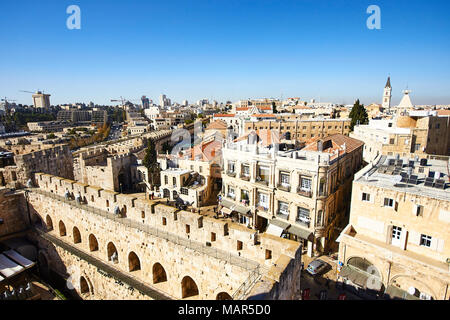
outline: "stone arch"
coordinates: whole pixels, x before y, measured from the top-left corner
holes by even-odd
[[[419,297],[419,293],[424,293],[430,295],[431,295],[432,299],[434,300],[438,299],[435,291],[431,289],[429,285],[421,280],[411,275],[403,274],[399,274],[394,276],[390,279],[389,285],[390,285],[394,286],[400,282],[400,287],[404,287],[402,289],[406,291],[409,289],[401,285],[403,281],[403,285],[404,283],[405,277],[409,285],[415,287],[418,292],[416,291],[417,294],[414,296]]]
[[[90,293],[89,285],[88,282],[84,276],[81,276],[80,279],[80,292],[81,294],[85,294],[89,295]]]
[[[94,234],[90,234],[89,237],[89,249],[91,252],[96,251],[98,251],[99,247],[97,239]]]
[[[131,251],[128,256],[128,261],[129,271],[131,272],[141,270],[141,265],[140,260],[136,253],[132,251]]]
[[[217,300],[232,300],[232,297],[226,292],[221,292],[217,294],[216,299]]]
[[[75,244],[80,243],[82,242],[81,238],[81,234],[79,230],[75,225],[73,228],[73,240]]]
[[[163,189],[163,198],[170,198],[170,193],[169,189]]]
[[[61,219],[59,222],[59,235],[62,236],[66,236],[67,232],[66,233],[66,228],[64,223]]]
[[[159,263],[155,263],[153,266],[152,270],[153,276],[153,282],[154,284],[167,281],[167,275],[165,270],[163,266]]]
[[[189,276],[186,276],[182,279],[181,284],[182,294],[182,298],[186,298],[199,295],[199,291],[197,286],[194,280]]]
[[[48,231],[54,230],[53,229],[53,223],[51,218],[48,214],[46,217],[46,226]]]
[[[108,261],[113,261],[111,262],[118,263],[119,261],[118,256],[118,252],[116,247],[113,242],[109,242],[107,245],[107,255]]]
[[[371,262],[368,260],[364,258],[357,256],[352,256],[347,259],[347,265],[353,266],[354,267],[367,273],[369,273],[380,278],[381,281],[382,279],[382,275],[378,268]],[[371,267],[373,267],[371,272],[367,270]]]

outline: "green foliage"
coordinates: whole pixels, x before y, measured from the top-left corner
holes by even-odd
[[[351,131],[353,131],[354,127],[357,123],[362,124],[366,124],[369,122],[368,115],[365,108],[363,104],[360,104],[359,98],[355,103],[349,115],[351,119],[350,128]]]
[[[277,110],[275,102],[272,102],[272,111],[275,115],[277,112]]]
[[[200,115],[199,113],[197,117],[200,118],[204,118],[204,116],[201,112]]]
[[[48,139],[52,139],[56,138],[56,135],[54,133],[50,133],[47,137]]]
[[[169,142],[167,141],[163,143],[162,146],[162,152],[164,153],[168,152],[170,153],[172,149],[172,148]]]

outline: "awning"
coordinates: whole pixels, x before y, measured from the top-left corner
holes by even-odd
[[[273,224],[269,224],[268,229],[267,227],[266,233],[279,237],[281,236],[284,230],[284,229],[280,227]]]
[[[239,205],[235,205],[233,208],[233,210],[241,214],[247,215],[248,216],[252,216],[250,212],[250,209],[244,206]]]
[[[226,207],[223,207],[221,210],[221,211],[223,214],[227,214],[227,215],[231,214],[232,210]]]
[[[301,238],[306,240],[311,241],[313,240],[313,234],[311,231],[303,229],[302,228],[291,225],[288,229],[287,227],[287,232],[288,232]]]
[[[342,268],[339,274],[342,277],[349,280],[353,283],[362,288],[367,288],[368,280],[370,275],[369,274],[347,265]],[[373,286],[374,285],[379,285],[375,288],[371,288],[369,289],[376,290],[381,290],[382,283],[380,278],[379,280],[381,281],[372,281],[369,283]]]
[[[35,263],[24,257],[15,251],[13,250],[9,250],[2,253],[12,260],[13,260],[21,265],[26,268],[29,268],[35,265]]]
[[[19,273],[25,269],[21,266],[15,262],[11,260],[6,256],[2,254],[0,254],[0,272],[5,278],[11,277]]]
[[[405,291],[399,288],[392,285],[389,285],[386,290],[384,294],[389,298],[391,299],[395,299],[414,300],[419,300],[421,299],[417,297],[413,295],[412,295]]]
[[[232,207],[232,206],[236,205],[231,201],[226,199],[222,199],[221,201],[221,205],[223,206],[231,209]]]
[[[280,220],[274,219],[272,220],[270,220],[270,224],[272,224],[281,228],[283,228],[283,230],[285,230],[291,225],[288,223]]]

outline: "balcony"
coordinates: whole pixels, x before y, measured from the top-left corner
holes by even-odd
[[[235,194],[227,194],[227,198],[229,198],[233,200],[237,199],[236,198]]]
[[[256,183],[261,184],[267,186],[268,186],[269,182],[268,181],[261,178],[262,177],[257,177],[256,179]]]
[[[281,218],[285,220],[289,220],[289,214],[285,212],[282,212],[278,211],[276,215],[279,218]]]
[[[249,175],[241,174],[240,177],[240,179],[246,181],[250,181],[250,176]]]
[[[311,190],[305,190],[300,187],[297,188],[297,193],[303,196],[310,198],[312,197],[312,193]]]
[[[291,187],[289,185],[285,184],[277,184],[277,188],[283,191],[290,192]]]
[[[236,177],[236,172],[228,171],[227,170],[226,175],[227,175],[231,177]]]
[[[297,223],[307,227],[308,229],[310,226],[310,219],[311,218],[307,217],[299,216],[301,217],[297,217],[296,222]]]
[[[267,205],[263,205],[259,204],[257,206],[257,210],[261,211],[266,212],[269,210],[266,206]]]

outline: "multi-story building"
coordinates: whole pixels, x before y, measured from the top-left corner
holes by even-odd
[[[359,170],[362,162],[362,142],[339,134],[320,139],[299,150],[278,151],[286,148],[280,143],[275,131],[260,131],[250,133],[240,137],[233,142],[227,141],[222,151],[224,163],[224,171],[222,175],[222,203],[224,214],[235,216],[238,221],[252,228],[292,239],[304,243],[309,255],[329,249],[336,235],[335,228],[345,223],[346,213],[348,209],[353,174]]]
[[[66,121],[43,121],[41,122],[28,122],[27,125],[29,130],[33,132],[45,132],[60,131],[64,128],[72,126],[74,124]]]
[[[412,299],[437,299],[448,300],[450,296],[450,274],[449,270],[450,256],[450,195],[448,170],[449,166],[449,158],[426,156],[418,160],[413,153],[405,157],[397,154],[393,156],[379,155],[376,160],[356,174],[353,184],[350,221],[339,237],[339,260],[342,267],[339,273],[339,281],[345,283],[347,287],[367,297],[382,296],[389,298]]]
[[[36,93],[32,95],[34,108],[49,108],[50,106],[50,94],[45,94],[40,91],[37,91]]]
[[[428,111],[423,110],[417,111],[402,112],[392,119],[371,119],[367,125],[356,125],[350,136],[365,142],[364,153],[364,160],[368,162],[372,161],[379,155],[392,155],[397,153],[403,156],[410,153],[415,153],[420,156],[425,154],[446,155],[450,154],[450,116],[437,116],[436,111]]]

